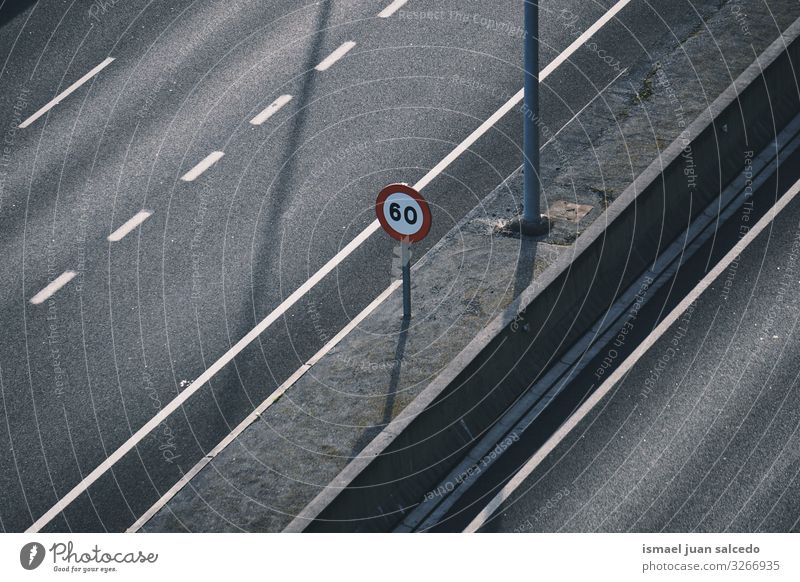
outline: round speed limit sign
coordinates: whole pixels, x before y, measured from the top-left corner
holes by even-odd
[[[420,194],[408,185],[399,183],[387,186],[380,193],[376,201],[376,212],[378,220],[385,231],[393,238],[400,241],[417,242],[423,239],[429,233],[432,222],[432,217],[428,204]]]

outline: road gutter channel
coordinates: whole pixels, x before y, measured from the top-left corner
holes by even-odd
[[[778,217],[800,194],[800,181],[796,181],[786,192],[712,269],[648,336],[579,408],[546,442],[472,521],[465,529],[464,533],[475,533],[495,514],[502,504],[533,472],[539,465],[559,444],[618,383],[623,380],[650,348],[657,344],[667,331],[681,319],[701,297],[747,249]]]
[[[752,160],[752,170],[745,170],[723,191],[718,199],[710,203],[685,232],[658,257],[651,268],[633,283],[600,320],[525,394],[481,440],[464,459],[434,490],[445,493],[422,501],[394,531],[399,532],[425,531],[433,528],[443,520],[454,505],[513,445],[506,447],[500,445],[505,442],[516,442],[580,372],[609,346],[627,322],[635,318],[634,311],[642,289],[648,290],[636,309],[641,309],[677,272],[680,267],[691,259],[700,248],[715,236],[718,224],[726,223],[746,202],[750,192],[755,192],[773,175],[780,160],[788,158],[800,147],[800,114],[785,129]],[[470,470],[479,464],[480,472]],[[493,450],[498,450],[496,454],[488,455]]]

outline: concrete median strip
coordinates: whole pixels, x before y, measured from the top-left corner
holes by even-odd
[[[615,295],[643,272],[664,246],[676,238],[697,214],[713,202],[723,186],[741,171],[747,151],[762,149],[774,136],[769,133],[787,123],[800,109],[794,72],[800,62],[799,20],[765,50],[719,97],[676,136],[672,144],[613,201],[603,216],[585,229],[569,252],[563,253],[530,287],[467,346],[412,403],[293,520],[286,531],[384,531],[392,529],[459,461],[459,454],[494,424],[540,374],[557,363],[572,341],[592,325],[614,301]]]

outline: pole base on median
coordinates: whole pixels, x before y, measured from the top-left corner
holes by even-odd
[[[539,220],[530,221],[525,219],[521,216],[517,216],[500,227],[500,231],[512,234],[519,234],[523,236],[530,237],[542,236],[548,233],[550,229],[550,225],[546,216],[541,216]]]

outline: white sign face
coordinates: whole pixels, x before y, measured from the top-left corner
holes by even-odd
[[[389,195],[386,199],[383,205],[383,212],[386,222],[397,232],[405,236],[412,236],[422,229],[424,222],[423,210],[418,202],[411,196],[403,192],[396,192]]]
[[[382,189],[376,200],[376,215],[383,229],[393,238],[407,244],[418,242],[425,238],[431,229],[432,219],[430,208],[424,198],[414,189],[407,184],[396,183],[389,185]]]

